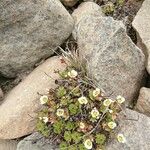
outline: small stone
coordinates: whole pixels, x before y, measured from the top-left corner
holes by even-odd
[[[137,110],[141,113],[142,113],[150,117],[150,88],[146,88],[144,87],[142,88],[141,88],[139,96],[137,102],[135,109],[136,107],[136,111]]]
[[[41,95],[38,94],[46,95],[47,90],[45,89],[56,88],[55,79],[59,78],[58,74],[54,73],[54,70],[61,70],[65,69],[65,65],[61,63],[59,57],[52,57],[44,62],[43,64],[39,66],[24,79],[21,83],[11,90],[5,98],[3,103],[0,106],[0,139],[12,139],[21,137],[29,134],[33,132],[35,129],[37,119],[37,115],[39,111],[42,107],[40,100]]]

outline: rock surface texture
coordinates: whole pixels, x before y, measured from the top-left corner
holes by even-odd
[[[150,117],[150,89],[148,88],[142,87],[144,88],[141,88],[139,97],[137,101],[136,108],[138,111]]]
[[[77,24],[85,17],[89,15],[99,15],[104,16],[104,14],[102,12],[101,7],[98,7],[100,6],[93,2],[84,2],[82,3],[81,3],[77,9],[75,9],[72,15],[75,21],[75,24]]]
[[[149,58],[150,52],[150,20],[149,22],[150,18],[150,1],[148,0],[144,0],[144,1],[141,8],[138,12],[132,24],[136,31],[137,31],[138,39],[139,37],[140,48],[141,46],[145,54],[149,57],[148,60],[147,65],[147,69],[150,75],[150,56]]]
[[[73,32],[73,36],[77,41],[80,54],[88,60],[89,71],[97,81],[99,87],[103,89],[107,95],[114,97],[117,95],[121,95],[125,97],[128,103],[132,102],[133,100],[137,98],[141,85],[144,80],[145,68],[144,64],[145,60],[144,54],[142,52],[136,45],[134,45],[130,38],[127,36],[125,28],[122,22],[116,21],[112,19],[114,18],[108,17],[102,17],[100,13],[94,13],[87,15],[81,13],[77,13],[77,9],[73,15],[74,18],[80,18],[79,22],[75,23],[75,28]],[[79,10],[80,12],[80,7]],[[95,10],[90,10],[93,11]]]
[[[17,140],[0,140],[0,150],[16,150],[18,142]]]
[[[60,70],[65,68],[63,64],[60,61],[58,57],[52,57],[45,62],[28,75],[25,80],[24,80],[9,93],[0,107],[0,139],[12,139],[24,136],[33,132],[35,128],[35,125],[37,113],[40,109],[41,107],[40,100],[39,102],[40,95],[38,95],[38,93],[42,94],[46,94],[46,89],[50,88],[54,88],[56,86],[55,83],[54,79],[55,79],[59,76],[53,72],[58,69]],[[49,78],[52,77],[53,79]]]
[[[150,148],[150,118],[145,116],[145,115],[138,113],[135,111],[134,111],[127,109],[126,112],[127,117],[125,119],[121,119],[121,116],[120,119],[119,124],[120,128],[119,133],[122,133],[126,138],[126,143],[124,144],[120,143],[116,140],[114,140],[106,146],[107,150],[149,150]]]
[[[33,133],[33,134],[27,137],[20,142],[19,143],[17,146],[17,150],[56,150],[54,149],[53,149],[52,144],[51,144],[44,138],[38,133]]]
[[[56,47],[63,43],[64,40],[66,40],[72,31],[73,27],[73,19],[64,7],[59,0],[46,0],[48,1],[42,0],[38,1],[32,0],[23,0],[17,1],[11,0],[7,1],[5,0],[1,0],[0,3],[0,62],[0,73],[7,77],[15,77],[19,73],[23,71],[27,70],[35,65],[40,60],[48,57],[53,54]]]

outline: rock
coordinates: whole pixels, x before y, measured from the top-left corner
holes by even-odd
[[[16,150],[17,146],[17,145],[19,141],[15,140],[0,140],[0,150]]]
[[[0,89],[0,102],[2,100],[4,95],[3,96],[3,92],[1,88]]]
[[[20,142],[19,143],[17,146],[17,150],[54,150],[52,144],[49,143],[49,141],[42,137],[43,136],[38,133],[33,133],[33,134],[25,138]]]
[[[150,89],[148,88],[142,87],[144,88],[141,88],[138,100],[137,101],[136,108],[135,106],[136,110],[137,110],[142,113],[150,117]]]
[[[80,21],[80,20],[89,15],[93,14],[94,15],[98,15],[96,14],[103,16],[105,15],[102,13],[102,11],[101,7],[98,7],[100,6],[93,2],[84,2],[82,3],[81,3],[77,9],[75,9],[72,15],[75,21],[76,26]]]
[[[80,0],[61,0],[61,1],[65,6],[72,7]]]
[[[6,97],[3,103],[1,104],[0,109],[0,139],[12,139],[24,136],[29,134],[33,132],[35,128],[35,125],[37,114],[41,107],[41,105],[39,101],[40,96],[38,93],[42,94],[46,94],[46,89],[50,88],[54,88],[56,86],[54,81],[58,76],[59,75],[54,73],[54,70],[60,70],[65,68],[64,64],[61,63],[58,57],[52,57],[38,67],[25,78],[20,84],[10,91],[10,92]]]
[[[145,54],[149,57],[150,52],[150,35],[149,37],[150,33],[150,21],[149,23],[150,17],[150,2],[149,0],[145,0],[142,5],[141,9],[140,9],[135,17],[133,22],[132,24],[134,28],[137,32],[137,35],[139,40],[138,44],[143,50]],[[150,58],[149,58],[147,64],[147,70],[149,73],[150,75]]]
[[[0,3],[0,57],[0,73],[7,77],[14,77],[21,72],[25,71],[29,69],[42,59],[46,58],[53,54],[55,49],[66,40],[72,31],[73,27],[73,19],[64,7],[59,0],[46,0],[48,1],[42,0],[38,1],[34,0],[23,0],[15,1],[11,0],[7,1],[5,0],[1,0]]]
[[[144,82],[145,68],[144,64],[145,60],[144,54],[142,52],[136,45],[134,45],[130,38],[127,36],[125,28],[122,22],[113,20],[113,18],[109,17],[101,17],[101,13],[79,16],[73,13],[73,16],[80,18],[80,21],[77,23],[75,23],[75,28],[73,32],[73,36],[77,41],[80,55],[86,58],[89,68],[88,69],[90,74],[95,78],[97,82],[97,86],[98,86],[104,90],[108,96],[115,97],[118,95],[124,96],[127,100],[128,104],[132,102],[138,97],[138,94],[143,82]]]
[[[120,143],[115,139],[107,145],[106,149],[109,150],[149,150],[150,148],[150,118],[145,116],[145,115],[138,113],[138,112],[127,109],[126,112],[127,117],[126,119],[122,119],[120,118],[119,124],[120,128],[118,132],[123,134],[126,138],[126,141],[128,141],[124,144]]]

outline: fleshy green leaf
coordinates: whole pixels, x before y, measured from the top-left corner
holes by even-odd
[[[64,136],[64,138],[67,142],[71,142],[72,138],[71,137],[71,132],[69,131],[65,131]]]
[[[63,121],[60,120],[60,121],[55,122],[53,125],[54,132],[57,134],[60,134],[62,131],[64,126]]]
[[[63,86],[60,86],[57,90],[56,95],[59,99],[60,98],[66,95],[67,91],[66,90]]]
[[[106,140],[106,136],[103,134],[96,134],[96,139],[95,139],[97,144],[103,145],[104,144]]]
[[[73,104],[71,104],[70,103],[69,108],[70,115],[74,115],[78,113],[79,109],[77,105]]]
[[[62,141],[59,145],[60,150],[65,150],[63,149],[68,147],[68,146],[66,142]],[[66,148],[66,150],[67,150],[67,149]]]
[[[79,143],[81,140],[81,133],[75,131],[75,132],[72,133],[72,138],[75,143]]]

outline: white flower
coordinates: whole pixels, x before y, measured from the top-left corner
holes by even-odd
[[[113,110],[109,109],[108,108],[109,113],[113,113]]]
[[[123,134],[118,134],[117,137],[118,142],[123,143],[127,142],[126,141],[126,139]]]
[[[73,70],[69,71],[71,72],[68,72],[68,76],[72,78],[74,78],[78,75],[77,71]]]
[[[100,114],[98,110],[96,109],[98,108],[93,108],[91,112],[92,117],[98,119],[100,116]]]
[[[118,103],[123,104],[121,103],[125,102],[125,98],[119,95],[120,96],[116,96],[118,97],[116,98]]]
[[[103,105],[107,107],[110,106],[110,105],[113,101],[110,99],[106,99],[105,101],[104,99]]]
[[[81,121],[79,125],[80,129],[84,129],[85,128],[85,124],[82,122]]]
[[[100,89],[99,88],[95,88],[97,89],[93,90],[93,97],[97,97],[100,93]]]
[[[42,118],[45,124],[46,123],[47,123],[49,119],[47,118],[49,117],[44,117]]]
[[[48,96],[44,95],[40,97],[40,102],[42,105],[47,103],[48,101]]]
[[[39,117],[40,120],[42,120],[42,117]]]
[[[56,115],[60,117],[63,116],[64,116],[64,109],[57,109]]]
[[[118,125],[114,122],[112,121],[108,123],[108,127],[111,129],[113,129]]]
[[[85,140],[84,144],[85,148],[89,150],[90,149],[92,149],[93,145],[91,140],[90,139],[86,139],[88,140]]]
[[[87,104],[88,102],[87,98],[83,96],[79,98],[78,99],[79,103],[82,104]]]

